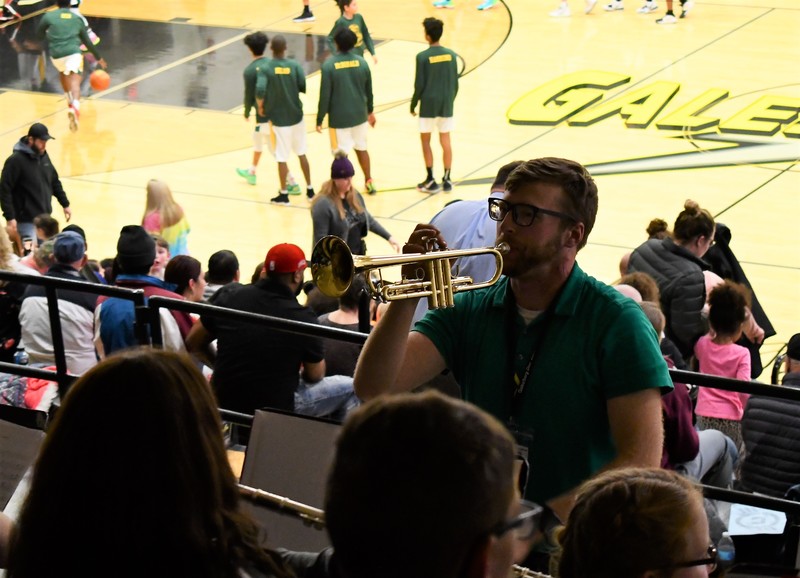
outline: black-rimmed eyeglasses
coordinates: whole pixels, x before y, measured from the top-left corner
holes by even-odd
[[[546,209],[529,204],[521,203],[510,203],[502,199],[494,198],[489,198],[488,204],[489,215],[491,219],[499,222],[503,220],[509,212],[511,212],[513,221],[518,225],[524,227],[530,226],[539,213],[556,217],[572,221],[577,221],[574,217],[562,212]]]
[[[663,568],[663,570],[685,568],[700,566],[706,566],[709,573],[713,572],[719,564],[719,560],[717,547],[713,545],[709,545],[707,552],[707,557],[701,559],[678,563],[672,565],[668,568]]]
[[[521,540],[527,540],[533,537],[538,528],[543,508],[537,504],[524,500],[520,500],[520,504],[522,511],[519,515],[511,519],[499,523],[489,532],[499,538],[509,531],[513,532],[515,538]]]

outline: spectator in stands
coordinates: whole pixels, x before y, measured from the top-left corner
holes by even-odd
[[[359,307],[361,296],[366,292],[366,286],[363,275],[359,274],[354,277],[349,288],[338,300],[339,306],[337,310],[320,315],[318,319],[320,325],[353,331],[359,331]],[[333,339],[325,339],[325,357],[326,375],[342,375],[353,376],[362,345]]]
[[[185,576],[208,578],[254,576],[276,578],[290,577],[275,553],[262,548],[257,525],[240,506],[238,489],[225,452],[220,419],[215,400],[206,380],[184,355],[150,349],[137,349],[109,357],[74,383],[48,433],[33,472],[31,486],[13,534],[9,565],[9,578],[60,576],[106,577]]]
[[[60,229],[59,222],[49,214],[44,213],[34,217],[33,222],[36,233],[36,237],[40,242],[51,238],[58,234]]]
[[[352,578],[453,578],[470,576],[505,578],[510,575],[511,564],[523,556],[535,526],[536,517],[526,516],[515,487],[513,439],[498,421],[472,405],[432,392],[422,394],[383,397],[361,407],[348,418],[338,440],[335,459],[329,474],[325,501],[326,523],[334,550],[334,558],[343,575]]]
[[[0,280],[0,361],[12,362],[20,340],[19,310],[22,297],[27,285],[14,281]],[[0,270],[18,272],[25,272],[18,262],[5,228],[0,227]]]
[[[154,240],[141,226],[127,225],[121,229],[117,247],[117,256],[115,261],[120,270],[114,281],[117,286],[135,289],[142,289],[147,297],[154,295],[178,299],[184,299],[179,295],[165,288],[164,282],[148,274],[155,260],[156,248]],[[101,296],[98,300],[95,312],[95,346],[101,358],[118,350],[139,345],[134,329],[135,319],[135,309],[132,301],[120,298]],[[164,347],[171,350],[185,350],[184,340],[192,326],[191,317],[185,313],[161,308],[159,312]]]
[[[653,239],[657,239],[661,240],[668,237],[672,238],[672,233],[668,229],[668,224],[663,219],[655,218],[648,225],[646,229],[648,236],[648,240]],[[625,276],[628,272],[629,268],[628,264],[630,259],[631,251],[622,256],[619,266],[620,275]],[[649,301],[650,299],[644,299]]]
[[[579,490],[576,503],[558,539],[563,547],[558,574],[561,578],[625,578],[667,576],[672,577],[707,577],[717,565],[716,549],[710,546],[709,527],[701,493],[692,483],[675,473],[666,470],[630,468],[605,472],[584,484]]]
[[[150,234],[156,245],[156,257],[153,265],[150,270],[149,275],[157,278],[163,280],[166,266],[171,259],[171,255],[168,242],[163,237],[157,234],[151,233]]]
[[[82,238],[86,250],[87,262],[80,270],[80,274],[83,280],[89,281],[95,283],[100,283],[105,284],[107,283],[103,275],[92,266],[92,259],[89,259],[88,255],[89,247],[85,232],[83,228],[75,224],[70,224],[63,228],[63,232],[75,232]]]
[[[208,261],[208,267],[205,277],[207,284],[204,290],[203,297],[203,301],[208,301],[221,287],[230,283],[239,282],[240,274],[239,261],[235,254],[229,250],[220,250],[211,255]]]
[[[641,296],[643,302],[649,302],[660,304],[660,292],[654,279],[649,274],[642,272],[634,272],[623,275],[620,279],[619,283],[628,285],[636,289]],[[683,356],[673,341],[662,334],[661,339],[660,348],[663,355],[669,358],[675,368],[682,370],[687,370],[688,366],[685,361]]]
[[[780,399],[767,396],[751,396],[747,403],[741,422],[742,433],[746,450],[741,469],[741,485],[743,490],[762,493],[774,497],[784,497],[788,489],[800,482],[800,401]],[[792,388],[800,388],[800,333],[792,336],[788,342],[785,363],[785,374],[782,381],[783,385]]]
[[[431,219],[431,224],[441,231],[449,249],[464,249],[494,246],[497,230],[497,223],[489,217],[486,198],[479,200],[457,200],[449,203]],[[491,279],[496,269],[495,259],[490,254],[458,258],[450,266],[454,275],[457,271],[459,276],[469,276],[476,282],[484,282]],[[498,171],[490,189],[489,198],[502,198],[505,190],[505,181],[514,169],[520,165],[523,161],[513,161],[502,166]],[[420,300],[414,319],[418,322],[428,309],[426,300]]]
[[[148,232],[160,235],[167,241],[170,255],[188,254],[188,235],[190,231],[190,226],[183,209],[174,199],[167,183],[156,179],[150,179],[146,187],[146,206],[142,221],[142,225]]]
[[[726,280],[722,285],[717,286],[709,295],[709,322],[712,330],[698,340],[694,350],[698,365],[698,370],[702,373],[746,381],[750,381],[750,354],[746,348],[736,344],[741,335],[745,320],[749,296],[746,287]],[[699,387],[695,411],[697,415],[697,425],[700,430],[713,429],[721,431],[733,440],[738,451],[742,449],[742,441],[740,420],[749,395],[741,392],[724,390],[707,387]]]
[[[343,417],[345,412],[358,404],[352,389],[352,379],[344,376],[325,377],[325,365],[322,339],[278,330],[262,325],[202,315],[200,321],[196,323],[187,342],[189,350],[214,370],[212,381],[221,407],[250,414],[265,406],[310,415]],[[270,248],[265,260],[266,277],[251,285],[232,284],[224,287],[215,297],[213,305],[318,325],[316,315],[298,303],[296,298],[302,286],[306,262],[304,252],[296,245],[284,243]],[[208,350],[208,346],[215,338],[219,349],[214,357]]]
[[[695,343],[706,331],[706,324],[702,312],[706,297],[703,271],[711,268],[702,258],[714,242],[715,222],[710,213],[691,200],[687,200],[675,223],[674,238],[650,239],[631,253],[628,272],[644,271],[655,279],[661,294],[661,306],[667,320],[666,336],[675,342],[684,358],[690,357]]]
[[[42,275],[46,273],[55,261],[53,255],[53,241],[51,239],[44,242],[38,247],[25,256],[19,259],[15,268],[16,272],[35,275]]]
[[[693,404],[685,384],[681,383],[674,383],[674,389],[661,397],[664,428],[664,447],[661,463],[662,468],[671,469],[696,481],[718,487],[727,488],[731,486],[733,467],[738,453],[731,440],[721,432],[711,429],[697,432],[693,424]],[[665,319],[657,303],[642,301],[641,306],[659,336],[663,334]],[[669,358],[664,356],[671,368],[675,366]]]
[[[58,308],[67,367],[68,371],[76,376],[82,374],[98,363],[93,340],[94,318],[97,296],[88,292],[58,289]],[[22,335],[22,344],[29,357],[31,363],[55,364],[54,346],[45,287],[31,284],[25,292],[20,311],[20,320]],[[56,262],[44,276],[83,282],[80,271],[86,262],[85,245],[81,236],[72,230],[58,234],[54,239],[53,253]]]
[[[164,274],[164,278],[165,282],[174,286],[174,291],[188,301],[199,302],[203,302],[203,293],[206,286],[206,282],[202,270],[201,263],[193,257],[186,255],[177,255],[168,262]]]
[[[504,277],[487,289],[458,293],[454,307],[432,310],[408,332],[417,303],[413,300],[392,301],[367,342],[358,363],[355,379],[359,397],[366,400],[381,394],[411,390],[448,368],[452,370],[466,398],[516,426],[520,443],[527,446],[533,468],[526,495],[531,500],[549,505],[563,521],[571,508],[574,489],[599,469],[635,465],[659,465],[663,442],[660,390],[672,384],[654,332],[638,304],[585,274],[576,262],[577,252],[584,246],[595,222],[598,199],[597,186],[582,164],[565,159],[543,158],[524,162],[506,179],[504,197],[489,199],[490,216],[497,221],[497,241],[509,243],[510,251],[503,258]],[[430,239],[447,246],[435,226],[419,224],[403,249],[408,252],[425,252]]]

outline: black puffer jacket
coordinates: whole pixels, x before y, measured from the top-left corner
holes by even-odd
[[[747,403],[741,423],[746,453],[741,469],[741,485],[743,490],[762,493],[774,497],[783,497],[790,487],[800,483],[800,401],[792,401],[762,396],[752,396]],[[800,372],[786,374],[783,381],[784,386],[800,388]]]
[[[660,290],[662,310],[666,318],[666,334],[678,347],[684,357],[688,359],[692,355],[694,343],[707,331],[707,325],[701,313],[706,300],[705,283],[703,271],[710,269],[708,264],[677,244],[671,239],[654,239],[649,240],[634,250],[629,261],[628,272],[643,272],[653,276]]]

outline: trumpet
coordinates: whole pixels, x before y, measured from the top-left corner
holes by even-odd
[[[325,515],[323,510],[278,495],[241,484],[238,485],[240,496],[256,504],[277,512],[292,515],[311,525],[316,529],[323,529],[325,525]],[[519,565],[513,565],[509,575],[518,578],[552,578],[546,574],[539,573]]]
[[[384,302],[423,297],[427,297],[429,309],[454,306],[454,293],[488,287],[499,280],[502,273],[503,259],[502,255],[511,249],[505,241],[494,247],[439,251],[376,257],[353,255],[345,241],[335,236],[326,236],[316,243],[311,258],[311,269],[313,278],[321,292],[330,297],[339,297],[347,291],[355,275],[364,271],[369,294],[375,299]],[[495,256],[496,269],[491,279],[481,283],[474,283],[470,276],[451,276],[450,259],[488,254]],[[423,274],[421,278],[405,279],[394,283],[384,282],[380,272],[381,267],[413,264],[418,263]]]

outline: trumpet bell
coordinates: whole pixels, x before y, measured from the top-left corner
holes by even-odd
[[[312,251],[310,268],[314,279],[321,292],[326,296],[338,298],[348,290],[355,274],[355,268],[352,254],[345,241],[336,236],[326,236],[317,243]]]

